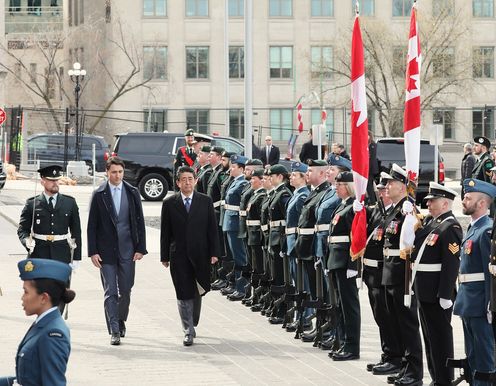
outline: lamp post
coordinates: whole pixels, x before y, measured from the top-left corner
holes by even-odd
[[[72,82],[75,83],[75,97],[76,109],[75,113],[76,127],[76,141],[75,145],[76,153],[76,161],[80,161],[81,151],[81,136],[79,125],[79,100],[81,88],[80,85],[86,75],[86,70],[81,69],[81,65],[79,62],[75,62],[72,69],[68,70],[68,74]]]

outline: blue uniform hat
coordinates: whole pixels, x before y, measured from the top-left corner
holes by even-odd
[[[248,158],[247,157],[235,154],[230,157],[230,160],[232,164],[236,164],[245,166],[248,160]]]
[[[486,194],[492,198],[496,197],[496,186],[490,183],[483,181],[475,179],[470,178],[463,181],[463,185],[465,193],[478,192]]]
[[[291,166],[291,171],[295,172],[306,173],[308,169],[308,165],[301,162],[293,162]]]
[[[71,271],[71,268],[68,264],[53,260],[37,258],[34,259],[28,259],[20,261],[18,265],[21,280],[46,279],[52,279],[64,282],[68,282]]]
[[[331,166],[338,166],[343,167],[349,170],[349,172],[352,168],[352,166],[351,161],[345,158],[338,155],[332,154],[327,158],[327,163]]]

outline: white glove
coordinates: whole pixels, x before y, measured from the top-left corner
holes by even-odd
[[[285,253],[281,251],[280,250],[279,255],[282,259],[285,255]]]
[[[319,259],[315,261],[314,264],[314,269],[318,269],[317,268],[321,263],[322,265],[322,261],[321,258],[317,258]]]
[[[440,306],[445,310],[451,308],[453,304],[452,300],[448,299],[440,298],[439,301]]]
[[[353,203],[353,209],[355,213],[360,212],[363,208],[363,206],[359,201],[355,199]]]
[[[491,274],[493,275],[496,276],[496,265],[494,265],[490,263],[489,264],[488,268],[490,273]]]
[[[69,263],[69,265],[72,269],[74,271],[79,267],[80,263],[80,261],[75,260],[71,263]]]
[[[358,275],[358,271],[349,269],[347,269],[346,274],[347,279],[353,278],[354,277]]]
[[[414,210],[413,204],[409,201],[407,200],[403,202],[402,210],[404,214],[413,213],[413,208]]]
[[[34,238],[27,237],[24,239],[27,250],[28,248],[29,253],[33,253],[33,252],[35,248],[36,243]]]
[[[489,324],[492,324],[492,313],[490,309],[490,303],[488,303],[487,310],[487,320]]]

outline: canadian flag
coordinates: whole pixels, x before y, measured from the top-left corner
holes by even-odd
[[[366,98],[363,42],[362,39],[358,14],[355,18],[352,37],[351,58],[351,95],[352,103],[351,126],[351,144],[352,166],[356,199],[360,204],[361,210],[356,212],[352,225],[350,254],[353,260],[357,259],[363,255],[366,246],[367,234],[367,226],[366,213],[363,203],[365,196],[367,186],[369,170],[368,133],[367,107]]]

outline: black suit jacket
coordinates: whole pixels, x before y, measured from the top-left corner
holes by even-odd
[[[103,264],[116,264],[119,256],[118,239],[116,224],[116,214],[108,182],[104,182],[94,192],[91,200],[88,219],[87,229],[88,257],[99,253]],[[141,198],[138,190],[123,180],[123,188],[126,190],[129,203],[129,218],[134,248],[134,253],[139,253],[146,254],[146,238],[144,218],[141,202]]]
[[[160,260],[164,262],[170,262],[171,274],[176,291],[177,299],[186,300],[194,298],[197,281],[207,293],[210,289],[210,261],[212,256],[219,257],[220,249],[216,219],[212,199],[201,193],[195,192],[192,199],[189,214],[186,210],[180,192],[165,199],[163,203],[161,217],[161,237]]]
[[[278,147],[272,144],[269,155],[269,159],[267,159],[267,155],[266,146],[263,146],[260,150],[260,159],[263,163],[264,165],[271,164],[269,165],[274,165],[279,163],[280,155],[280,151]]]

